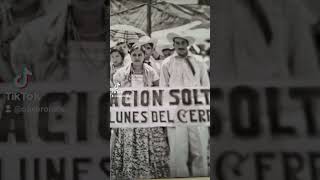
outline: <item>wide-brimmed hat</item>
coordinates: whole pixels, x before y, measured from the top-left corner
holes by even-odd
[[[128,40],[127,43],[129,48],[133,47],[131,46],[137,43],[139,41],[135,39],[130,39],[132,40]]]
[[[194,44],[195,40],[195,38],[182,32],[178,32],[180,33],[168,33],[167,38],[169,42],[173,43],[173,40],[176,38],[181,38],[187,40],[189,42],[189,46],[190,45]]]
[[[138,40],[138,44],[141,46],[145,45],[146,44],[153,44],[153,48],[154,47],[157,45],[157,41],[159,40],[152,38],[151,38],[148,36],[144,36],[142,37]]]
[[[127,44],[127,41],[123,39],[118,39],[115,41],[117,46],[121,44]]]

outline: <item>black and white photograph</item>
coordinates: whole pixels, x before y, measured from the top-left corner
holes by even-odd
[[[320,122],[320,95],[320,0],[0,0],[0,180],[138,180],[142,179],[167,180],[179,179],[200,180],[320,180],[320,150],[319,146]]]
[[[214,128],[211,138],[213,172],[212,179],[221,180],[284,180],[301,179],[308,180],[319,179],[319,149],[319,122],[320,118],[319,99],[320,85],[319,81],[320,67],[319,35],[320,9],[320,1],[314,0],[216,0],[214,4],[214,45],[213,84],[212,89],[214,101],[214,115],[213,124]]]
[[[89,1],[77,0],[2,0],[0,8],[0,35],[1,39],[0,50],[0,112],[0,180],[40,180],[57,179],[61,180],[72,179],[76,180],[87,179],[108,179],[110,159],[109,154],[109,144],[110,134],[108,121],[107,92],[106,88],[108,73],[107,43],[106,39],[108,32],[106,22],[108,1],[102,0]]]
[[[210,10],[209,1],[186,0],[182,1],[156,0],[136,0],[132,1],[116,0],[111,0],[110,5],[110,76],[111,98],[110,102],[111,152],[111,180],[132,179],[203,178],[209,179],[210,167],[209,129],[210,125],[210,82],[209,78],[210,66]]]

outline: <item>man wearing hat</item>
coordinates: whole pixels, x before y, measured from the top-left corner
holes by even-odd
[[[168,128],[168,134],[170,149],[170,168],[172,177],[204,176],[208,176],[208,159],[207,161],[208,149],[209,133],[207,127],[176,127],[174,128]],[[194,43],[195,39],[182,33],[169,33],[167,36],[168,40],[173,43],[175,51],[173,55],[165,59],[162,65],[160,75],[160,86],[165,87],[196,87],[203,86],[208,87],[210,86],[210,82],[205,64],[197,60],[193,54],[188,51],[188,46]],[[189,168],[187,164],[190,160],[191,166],[191,172],[189,172]],[[189,156],[190,153],[191,159]]]
[[[116,44],[116,48],[120,49],[124,54],[125,56],[123,64],[126,65],[131,63],[131,57],[129,53],[129,47],[128,43],[124,40],[118,40]]]
[[[174,51],[173,45],[171,44],[162,44],[164,45],[160,45],[159,50],[160,48],[160,51],[163,55],[164,59],[172,55]]]
[[[150,36],[144,36],[140,38],[138,42],[142,47],[145,52],[145,63],[149,64],[149,65],[155,69],[159,76],[160,72],[161,65],[163,61],[163,60],[160,59],[162,58],[158,58],[156,59],[153,57],[157,43],[157,40],[149,37]]]

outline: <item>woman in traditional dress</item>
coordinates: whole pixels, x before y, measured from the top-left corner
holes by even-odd
[[[111,170],[111,175],[112,179],[129,179],[152,178],[160,178],[169,176],[169,168],[168,164],[169,156],[169,148],[165,128],[161,127],[156,127],[152,128],[123,128],[115,129],[113,151],[112,149]],[[134,46],[130,52],[132,63],[120,69],[114,76],[114,82],[116,82],[122,87],[142,87],[158,86],[159,78],[156,71],[150,66],[144,62],[145,54],[141,46]]]

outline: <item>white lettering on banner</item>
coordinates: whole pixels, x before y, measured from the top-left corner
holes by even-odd
[[[111,110],[110,125],[111,128],[143,127],[156,127],[193,126],[210,126],[210,88],[203,88],[191,87],[189,88],[148,88],[144,89],[130,88],[125,88],[121,89],[122,93],[119,93],[115,96],[111,96],[110,103],[110,112]]]
[[[38,98],[34,98],[30,101],[26,100],[22,102],[11,102],[14,104],[3,104],[0,108],[8,111],[1,118],[0,125],[1,129],[0,134],[0,142],[15,142],[19,143],[32,142],[49,142],[72,143],[76,144],[84,141],[89,142],[91,138],[100,141],[108,140],[110,135],[110,127],[114,128],[125,127],[143,127],[206,126],[210,126],[210,93],[209,88],[146,88],[142,89],[128,88],[119,88],[116,95],[106,92],[105,88],[97,86],[80,86],[71,87],[72,84],[64,83],[50,84],[40,83],[38,84],[31,84],[23,90],[24,94],[36,93]],[[11,86],[7,86],[0,90],[0,100],[7,100],[7,95]],[[16,120],[19,118],[9,118],[10,112],[16,109],[24,115],[20,120]],[[99,134],[98,138],[92,137]],[[123,96],[126,92],[129,96]]]

